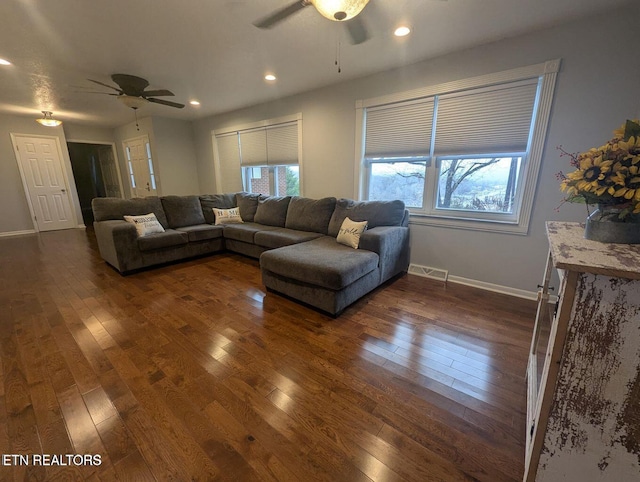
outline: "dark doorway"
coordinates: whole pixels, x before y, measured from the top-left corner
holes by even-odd
[[[77,190],[84,223],[87,226],[92,225],[94,220],[91,205],[92,199],[96,197],[122,197],[118,171],[112,146],[103,144],[94,144],[74,142],[67,143],[75,183]]]

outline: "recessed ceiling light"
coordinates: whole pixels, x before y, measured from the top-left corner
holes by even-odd
[[[6,65],[4,66],[12,65],[10,64],[12,63],[7,60],[0,58],[0,65]]]
[[[189,101],[190,104],[194,106],[199,106],[200,104],[200,102],[196,100],[193,100]]]
[[[276,76],[272,74],[269,74],[265,75],[264,79],[268,81],[274,81],[276,80]]]
[[[394,31],[394,35],[398,37],[403,37],[408,35],[411,31],[411,29],[409,27],[405,26],[400,26]]]

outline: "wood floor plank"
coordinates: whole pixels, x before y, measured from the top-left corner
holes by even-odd
[[[101,466],[37,467],[33,465],[0,468],[0,480],[121,480],[412,481],[516,481],[522,479],[525,435],[525,372],[536,303],[406,274],[371,292],[336,319],[263,289],[258,261],[228,252],[158,267],[122,277],[100,258],[93,230],[74,229],[0,239],[0,335],[0,452],[5,453],[94,453],[104,459]]]

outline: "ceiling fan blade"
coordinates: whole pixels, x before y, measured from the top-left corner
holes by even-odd
[[[369,37],[366,27],[361,17],[359,16],[345,22],[352,44],[356,45],[365,42]]]
[[[174,93],[170,91],[165,89],[160,89],[162,90],[149,90],[143,91],[143,96],[172,96],[176,95]]]
[[[113,74],[111,77],[114,82],[119,85],[122,90],[126,95],[135,96],[141,96],[145,88],[148,87],[149,83],[147,80],[139,77],[127,74]]]
[[[253,25],[262,29],[268,29],[297,12],[312,3],[308,0],[299,0],[254,23]]]
[[[115,87],[102,82],[91,79],[86,79],[88,80],[99,85],[112,89],[118,92],[118,93],[122,93],[122,90]]]
[[[150,98],[145,98],[150,102],[165,105],[172,107],[179,108],[183,108],[186,106],[183,104],[181,104],[173,102],[160,99]]]

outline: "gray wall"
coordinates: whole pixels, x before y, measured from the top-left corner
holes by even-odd
[[[503,40],[398,69],[241,110],[196,121],[194,127],[200,187],[200,192],[215,192],[211,130],[302,112],[303,128],[304,195],[311,197],[333,196],[354,197],[355,104],[357,100],[530,65],[557,58],[562,60],[529,232],[527,236],[489,233],[412,224],[412,263],[448,269],[451,275],[534,292],[543,270],[547,251],[544,224],[546,220],[583,221],[586,215],[585,206],[565,205],[558,211],[562,198],[555,175],[560,169],[569,170],[568,161],[560,158],[555,147],[561,144],[569,151],[584,150],[604,142],[626,118],[637,116],[640,111],[640,63],[632,52],[637,40],[637,21],[640,17],[640,8],[637,4],[608,14],[591,17],[531,34]]]
[[[146,117],[138,120],[138,128],[133,122],[115,129],[115,135],[118,157],[122,176],[126,176],[128,169],[125,163],[126,158],[122,146],[123,141],[145,135],[149,138],[156,179],[158,195],[175,195],[198,194],[198,176],[193,137],[192,122],[158,117]],[[123,177],[123,183],[126,197],[131,197],[129,178]]]

